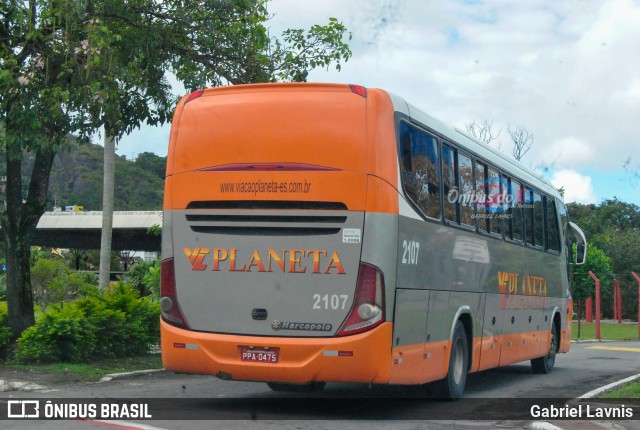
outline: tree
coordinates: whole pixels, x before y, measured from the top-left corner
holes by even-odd
[[[175,101],[165,74],[169,70],[190,89],[207,86],[281,80],[305,80],[309,70],[348,60],[351,53],[344,40],[346,28],[334,18],[325,26],[315,25],[307,31],[295,29],[285,31],[279,40],[270,36],[264,24],[268,21],[267,1],[177,0],[83,0],[70,2],[13,1],[1,2],[0,13],[4,20],[0,28],[0,144],[5,148],[7,172],[6,210],[1,217],[2,231],[7,249],[7,277],[8,321],[14,337],[34,323],[30,270],[30,238],[44,209],[53,157],[67,135],[73,132],[83,138],[103,126],[105,135],[116,139],[145,123],[155,125],[169,120]],[[35,160],[27,191],[23,196],[21,157],[24,151],[34,154]]]
[[[477,139],[489,145],[493,140],[497,140],[502,130],[501,128],[496,134],[493,129],[493,121],[484,120],[479,124],[474,121],[465,125],[466,131],[471,135]]]
[[[581,226],[588,238],[590,243],[602,249],[610,259],[613,275],[620,283],[623,302],[622,310],[624,316],[633,318],[637,317],[637,284],[631,275],[631,271],[640,271],[640,207],[634,204],[623,202],[615,198],[603,201],[598,205],[584,205],[573,203],[568,205],[569,214],[572,220]],[[603,297],[603,308],[608,312],[612,307],[612,297],[608,294]]]
[[[59,303],[74,299],[82,295],[86,296],[91,294],[95,287],[92,283],[91,274],[71,271],[62,259],[58,258],[43,258],[41,257],[36,259],[31,271],[32,283],[34,295],[34,301],[40,308],[44,312],[50,303]]]
[[[578,303],[578,318],[579,322],[578,329],[578,337],[580,334],[580,321],[582,317],[582,303],[585,298],[595,296],[595,283],[589,274],[589,271],[593,272],[601,281],[601,296],[606,297],[611,296],[609,286],[612,285],[612,277],[613,273],[610,260],[603,251],[593,244],[588,244],[585,264],[581,265],[573,265],[572,268],[573,281],[571,289],[573,299]],[[573,244],[573,255],[575,255],[577,245]]]
[[[512,152],[512,157],[519,162],[530,149],[533,143],[533,134],[528,132],[524,127],[519,126],[512,129],[508,124],[508,132],[513,143]],[[498,144],[498,150],[502,146],[498,139],[502,130],[494,131],[494,126],[493,121],[484,120],[480,123],[474,121],[465,125],[466,131],[475,138],[487,144],[495,140]]]
[[[142,152],[136,157],[135,161],[135,165],[143,170],[156,176],[163,180],[165,179],[166,163],[166,157],[161,157],[151,152]]]
[[[521,161],[523,157],[530,149],[533,143],[533,134],[529,133],[524,127],[520,126],[517,127],[512,130],[509,124],[508,131],[510,136],[513,142],[512,155],[517,161]]]

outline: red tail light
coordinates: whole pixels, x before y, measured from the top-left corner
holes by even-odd
[[[338,332],[337,336],[343,336],[355,334],[370,330],[384,322],[384,278],[382,272],[375,266],[365,263],[360,263],[356,291],[353,305],[347,318]]]
[[[203,94],[205,90],[204,89],[200,89],[195,91],[190,94],[185,102],[185,104],[189,103],[189,102],[198,98],[203,95]]]
[[[175,275],[174,262],[173,258],[169,258],[162,261],[161,266],[161,296],[160,305],[162,313],[161,313],[163,320],[172,325],[184,328],[190,328],[180,308],[177,300],[176,291]]]
[[[352,92],[361,96],[365,98],[367,98],[367,90],[364,86],[350,84],[349,86]]]

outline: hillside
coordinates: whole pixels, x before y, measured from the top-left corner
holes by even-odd
[[[72,143],[63,149],[59,150],[55,158],[50,178],[49,193],[47,210],[52,210],[54,203],[58,206],[73,205],[81,205],[86,210],[102,210],[103,147],[88,143],[82,144]],[[114,204],[115,210],[162,210],[162,205],[166,157],[160,157],[152,153],[145,152],[139,155],[135,161],[131,161],[122,156],[116,156],[115,169],[115,199]],[[30,170],[28,165],[25,171]]]

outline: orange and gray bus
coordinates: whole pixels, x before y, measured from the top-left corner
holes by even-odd
[[[170,135],[164,202],[161,275],[161,342],[164,368],[178,372],[214,375],[224,380],[263,381],[275,390],[320,390],[326,382],[359,382],[371,384],[433,384],[445,398],[461,397],[468,373],[529,360],[535,373],[547,373],[553,369],[556,353],[569,351],[572,313],[568,265],[572,264],[571,237],[580,243],[576,263],[583,262],[586,242],[580,228],[569,222],[562,198],[550,182],[462,131],[447,126],[390,92],[353,85],[294,83],[231,86],[197,91],[183,98],[177,106]]]

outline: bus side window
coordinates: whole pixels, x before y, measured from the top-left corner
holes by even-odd
[[[402,141],[402,148],[401,146],[402,151],[401,156],[403,171],[408,172],[412,172],[411,136],[410,132],[407,130],[402,133],[401,143]]]
[[[535,246],[544,247],[544,216],[542,202],[542,196],[537,192],[533,192],[533,218],[534,224],[533,228],[534,236],[534,240]]]
[[[505,219],[505,226],[511,225],[511,232],[507,227],[507,231],[511,234],[511,239],[518,241],[523,241],[523,215],[522,211],[523,201],[523,188],[521,184],[511,179],[509,183],[510,190],[509,191],[511,201],[508,212],[512,217]]]
[[[460,198],[460,219],[461,223],[467,225],[475,227],[474,208],[474,202],[475,190],[473,176],[472,162],[469,157],[459,152],[458,155],[458,187]]]
[[[560,251],[560,246],[559,233],[556,208],[555,202],[552,198],[544,197],[546,212],[546,223],[547,227],[546,231],[547,239],[547,249],[554,251]]]
[[[476,194],[484,196],[483,200],[478,202],[476,208],[478,216],[477,218],[479,231],[488,232],[488,219],[486,215],[487,212],[486,207],[486,197],[489,193],[487,186],[486,166],[476,160],[475,167],[475,182],[476,186],[475,190]]]
[[[453,193],[452,191],[457,188],[455,170],[455,157],[454,150],[451,148],[443,145],[442,148],[443,174],[444,207],[445,219],[453,222],[458,223],[457,212],[457,199],[449,198],[457,196],[459,197],[460,193]]]
[[[439,166],[437,142],[435,138],[423,131],[402,122],[400,126],[400,152],[403,187],[407,196],[428,216],[436,219],[440,219],[440,203]]]
[[[531,188],[525,188],[525,197],[524,201],[525,207],[525,232],[526,240],[527,244],[531,245],[535,245],[534,238],[534,220],[533,213],[534,215],[533,206],[533,197]]]
[[[498,196],[502,195],[504,191],[500,179],[499,173],[489,167],[488,172],[488,186],[491,197],[489,198],[490,202],[490,206],[496,209],[498,206]],[[502,235],[502,218],[497,216],[493,216],[489,221],[490,227],[490,232],[495,234]]]

